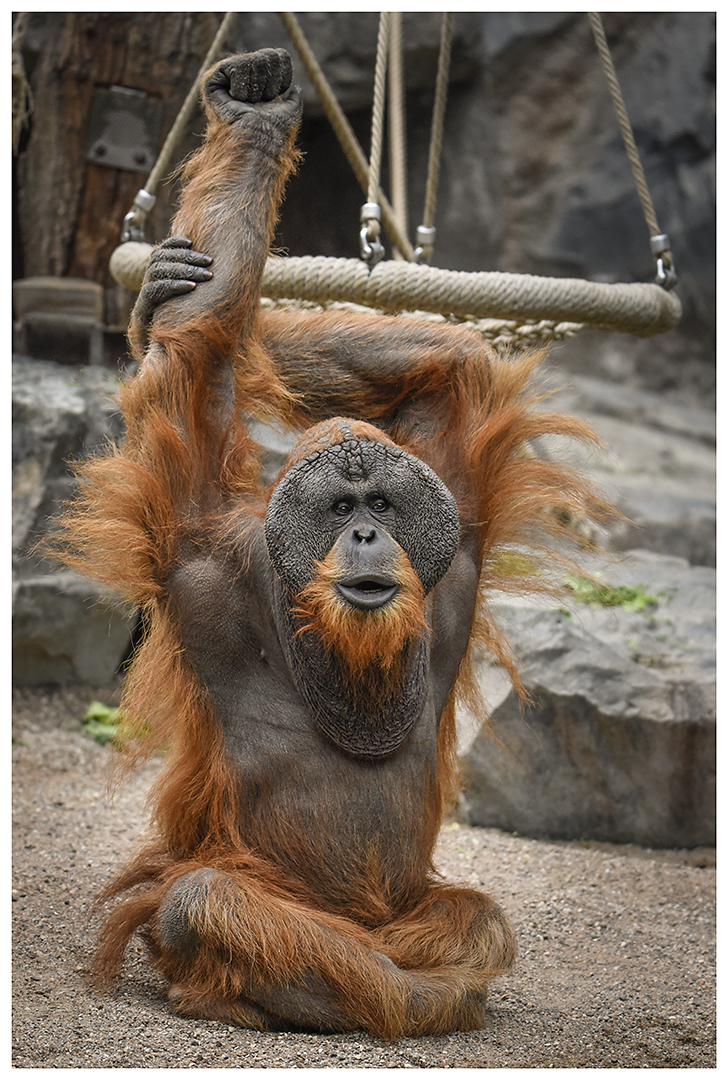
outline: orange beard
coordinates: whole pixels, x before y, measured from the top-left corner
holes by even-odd
[[[315,632],[325,646],[336,654],[346,667],[355,684],[376,697],[399,680],[406,646],[427,631],[424,593],[420,580],[403,551],[390,573],[400,587],[394,598],[383,607],[367,611],[352,608],[337,591],[335,583],[343,577],[333,548],[323,561],[316,563],[316,575],[297,597],[293,611],[304,623],[296,633]]]

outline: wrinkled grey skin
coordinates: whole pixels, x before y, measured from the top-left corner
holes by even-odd
[[[139,345],[143,348],[147,347],[149,329],[154,312],[160,305],[173,298],[191,292],[199,282],[210,280],[214,274],[208,268],[213,261],[210,256],[193,250],[189,238],[176,236],[166,239],[153,250],[134,312],[137,327]]]
[[[371,527],[386,533],[405,551],[427,594],[445,574],[457,550],[459,538],[459,522],[456,504],[449,490],[428,466],[399,448],[380,443],[350,439],[310,454],[287,471],[271,496],[266,516],[266,538],[272,562],[283,582],[294,593],[299,593],[312,578],[314,560],[323,560],[335,542],[343,522],[330,508],[345,500],[370,505],[380,499],[385,505],[377,513],[370,509]]]

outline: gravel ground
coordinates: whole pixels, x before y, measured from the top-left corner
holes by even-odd
[[[14,702],[13,974],[14,978],[13,1065],[19,1068],[493,1068],[715,1068],[715,851],[659,851],[592,843],[537,841],[495,831],[446,824],[438,846],[438,866],[448,878],[485,887],[507,909],[518,931],[520,958],[514,971],[493,985],[488,1026],[480,1032],[384,1042],[363,1034],[332,1036],[252,1032],[213,1022],[181,1020],[170,1012],[161,980],[146,968],[141,949],[134,946],[118,988],[106,996],[90,991],[85,982],[94,937],[89,902],[129,853],[144,826],[144,796],[155,771],[154,763],[138,772],[109,804],[105,795],[105,771],[112,751],[94,744],[79,721],[93,693],[71,687],[61,691],[16,691]]]

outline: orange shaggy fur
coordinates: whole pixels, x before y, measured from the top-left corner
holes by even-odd
[[[299,633],[314,633],[344,661],[354,682],[374,663],[385,678],[390,673],[398,658],[407,643],[426,631],[427,625],[424,615],[424,596],[421,582],[404,554],[392,575],[400,587],[399,592],[385,607],[369,612],[355,609],[345,603],[333,587],[342,576],[333,549],[325,559],[317,564],[315,576],[298,597],[294,612],[303,621]]]

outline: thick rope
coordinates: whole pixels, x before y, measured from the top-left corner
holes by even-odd
[[[408,229],[407,193],[406,139],[403,57],[402,50],[402,13],[392,12],[390,17],[389,84],[389,140],[390,162],[390,183],[392,207],[401,230],[406,236]],[[394,258],[401,257],[400,253],[395,249]]]
[[[380,12],[373,95],[370,157],[368,172],[367,199],[368,203],[380,203],[380,185],[382,150],[383,145],[386,74],[389,38],[390,12]]]
[[[429,311],[462,318],[499,318],[523,323],[543,321],[584,323],[603,329],[649,335],[663,332],[676,324],[682,312],[677,296],[649,283],[609,284],[572,279],[542,277],[495,272],[477,273],[445,270],[415,264],[384,261],[370,271],[360,260],[323,257],[282,258],[268,259],[263,280],[263,295],[273,298],[298,298],[317,302],[348,301],[385,311]]]
[[[322,106],[362,189],[366,193],[368,185],[368,163],[356,137],[308,43],[298,21],[293,13],[281,12],[280,17],[316,91]],[[396,216],[387,199],[382,195],[380,204],[383,224],[391,240],[407,259],[412,259],[413,247],[399,227]]]
[[[601,329],[647,336],[667,331],[679,321],[682,311],[678,296],[650,283],[609,284],[564,278],[552,278],[496,272],[468,272],[447,270],[393,260],[381,262],[371,271],[361,260],[309,256],[267,259],[262,285],[263,296],[276,300],[298,299],[324,305],[333,302],[349,302],[392,313],[403,311],[432,312],[463,319],[497,319],[518,323],[582,323]],[[112,273],[121,284],[139,291],[153,246],[128,243],[117,248]]]

